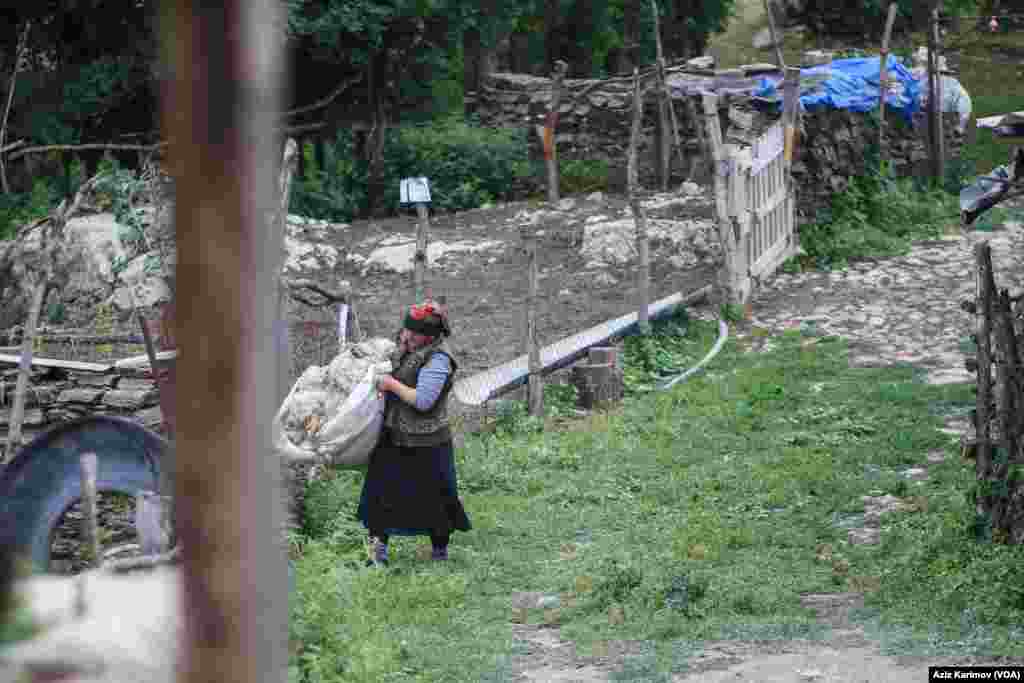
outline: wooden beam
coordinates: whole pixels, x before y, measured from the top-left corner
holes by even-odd
[[[116,367],[116,363],[111,363],[101,364],[67,360],[41,358],[33,357],[30,362],[31,366],[72,370],[97,373],[108,372]],[[0,354],[0,363],[16,365],[19,364],[21,357],[17,355],[4,354]]]
[[[174,210],[178,252],[176,272],[177,344],[182,353],[176,367],[175,523],[183,552],[183,643],[177,669],[178,682],[279,683],[287,678],[288,590],[286,555],[280,532],[286,522],[280,492],[281,468],[272,448],[271,419],[277,407],[274,323],[277,316],[277,281],[283,252],[281,229],[273,218],[278,210],[277,174],[281,146],[275,124],[280,118],[280,85],[285,65],[277,29],[282,23],[280,3],[269,0],[226,0],[216,3],[164,0],[163,51],[170,59],[162,106],[169,144],[168,167],[174,179],[177,198]]]
[[[896,2],[892,2],[889,6],[880,54],[880,84],[879,91],[880,95],[879,110],[879,151],[880,167],[883,168],[888,160],[888,150],[886,138],[886,103],[885,98],[888,88],[888,72],[887,63],[891,34],[898,7]]]

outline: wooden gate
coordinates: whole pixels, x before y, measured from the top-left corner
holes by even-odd
[[[795,106],[790,105],[783,117],[748,146],[723,144],[716,96],[707,94],[704,98],[705,117],[715,163],[715,190],[719,229],[724,255],[722,281],[729,303],[746,304],[760,281],[771,275],[787,260],[799,252],[795,218],[795,191],[790,173],[795,125]]]

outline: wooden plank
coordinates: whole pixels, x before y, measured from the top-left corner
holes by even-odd
[[[150,366],[150,361],[147,355],[140,355],[118,360],[110,367],[118,369],[138,369]],[[175,359],[178,357],[178,352],[175,348],[171,350],[156,352],[156,357],[158,361]]]
[[[750,277],[759,278],[769,275],[773,272],[787,259],[795,255],[797,250],[785,240],[779,240],[765,251],[751,266],[749,272]]]
[[[55,359],[37,358],[34,357],[31,361],[31,366],[67,369],[71,370],[102,373],[107,372],[114,368],[115,364],[110,363],[104,364]],[[20,363],[20,355],[0,354],[0,363],[16,365]]]
[[[775,189],[774,193],[767,197],[758,207],[753,209],[753,215],[760,221],[764,221],[768,215],[774,211],[785,202],[788,196],[788,188],[783,185],[779,185]]]

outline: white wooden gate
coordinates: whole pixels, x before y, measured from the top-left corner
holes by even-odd
[[[705,117],[716,168],[715,186],[719,231],[724,254],[722,281],[730,303],[743,304],[748,302],[755,288],[763,278],[769,276],[798,251],[798,239],[796,231],[794,189],[790,172],[791,161],[785,152],[786,148],[787,119],[779,120],[748,147],[723,143],[718,116],[717,96],[709,95],[704,98]]]

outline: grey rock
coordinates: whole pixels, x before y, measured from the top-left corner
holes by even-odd
[[[98,402],[106,391],[102,389],[74,388],[61,392],[57,399],[57,403],[66,404],[64,403],[94,404]]]
[[[558,209],[561,211],[571,211],[575,208],[576,204],[576,199],[569,197],[561,199],[558,203]]]
[[[152,391],[157,389],[156,385],[154,381],[146,379],[127,377],[122,377],[117,383],[118,390],[141,391]]]
[[[143,407],[151,403],[155,400],[157,395],[154,390],[138,390],[116,389],[107,392],[103,398],[103,403],[110,407],[133,410]]]
[[[41,426],[45,424],[43,410],[36,408],[24,410],[22,426]],[[10,424],[11,410],[0,410],[0,426],[6,426]]]
[[[775,44],[769,27],[765,27],[757,32],[752,39],[752,46],[756,49],[765,49],[771,47]]]
[[[117,379],[117,375],[113,374],[92,374],[80,373],[73,375],[73,379],[78,386],[89,387],[112,387]]]
[[[551,609],[559,607],[561,604],[561,600],[558,595],[542,595],[537,601],[536,606],[540,609]]]
[[[133,417],[143,425],[148,428],[156,428],[162,424],[163,418],[160,406],[158,405],[141,410],[134,413]]]

